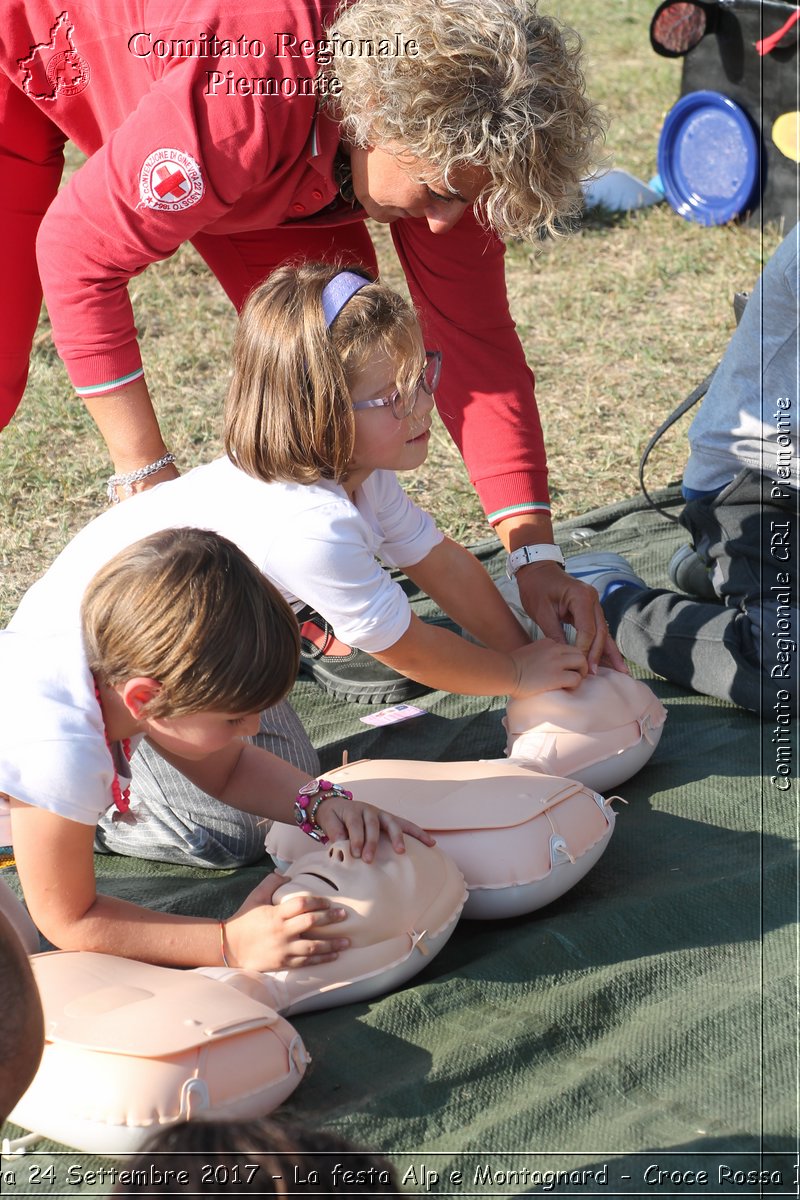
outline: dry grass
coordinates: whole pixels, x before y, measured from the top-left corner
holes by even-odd
[[[780,236],[777,230],[745,226],[707,229],[681,221],[666,205],[625,216],[591,216],[572,237],[531,248],[513,244],[508,251],[508,277],[513,310],[529,360],[537,375],[537,393],[549,454],[555,514],[566,518],[636,491],[636,466],[642,447],[662,419],[717,361],[734,324],[729,300],[734,291],[751,286]],[[75,531],[104,507],[103,483],[110,471],[105,448],[70,387],[51,342],[44,314],[36,338],[29,386],[18,416],[0,438],[0,624],[7,620],[22,593]],[[131,285],[149,381],[168,443],[185,469],[218,453],[221,403],[225,390],[234,319],[228,303],[193,251],[186,247],[170,261],[151,268]],[[608,146],[617,164],[647,180],[654,172],[659,126],[679,91],[679,65],[653,55],[646,35],[654,0],[563,0],[557,5],[542,3],[582,32],[587,50],[592,94],[610,115]],[[456,450],[439,426],[426,467],[405,480],[410,491],[452,536],[468,543],[486,536],[485,522]],[[654,485],[679,477],[686,452],[685,423],[657,450],[651,476]],[[385,230],[374,231],[386,279],[402,281]]]

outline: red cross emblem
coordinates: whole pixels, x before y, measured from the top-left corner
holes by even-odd
[[[147,207],[162,211],[182,210],[195,204],[203,197],[204,184],[199,165],[193,157],[185,152],[172,148],[162,148],[148,155],[140,171],[139,186],[141,201]]]
[[[163,165],[156,168],[153,173],[154,177],[158,181],[154,189],[157,195],[162,199],[180,199],[190,190],[191,185],[184,174],[180,169],[172,169]]]

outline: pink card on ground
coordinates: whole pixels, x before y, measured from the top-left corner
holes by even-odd
[[[421,715],[425,715],[427,711],[419,707],[408,704],[399,704],[359,718],[361,722],[374,726],[383,726],[398,723]]]

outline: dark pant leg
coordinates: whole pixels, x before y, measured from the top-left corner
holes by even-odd
[[[727,700],[770,718],[778,701],[797,711],[797,649],[798,621],[796,569],[798,519],[796,494],[783,488],[789,495],[774,497],[771,482],[753,471],[744,471],[712,501],[691,501],[681,516],[699,554],[712,566],[711,578],[721,603],[705,603],[665,590],[636,591],[628,587],[613,592],[603,605],[611,630],[626,658],[692,690]],[[784,545],[790,561],[783,560]]]

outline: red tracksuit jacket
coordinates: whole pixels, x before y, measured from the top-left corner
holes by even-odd
[[[237,305],[269,268],[289,256],[325,257],[342,250],[352,261],[374,261],[362,211],[337,206],[332,166],[338,143],[338,128],[320,111],[311,83],[318,70],[314,54],[301,44],[320,39],[334,0],[85,0],[5,0],[0,55],[0,217],[4,266],[0,288],[0,427],[10,419],[24,391],[33,336],[43,289],[58,350],[78,393],[89,397],[115,390],[143,373],[127,284],[150,263],[167,257],[188,239],[196,245]],[[463,456],[490,520],[548,507],[545,458],[533,384],[507,305],[502,242],[481,229],[468,212],[452,231],[433,236],[423,220],[401,219],[391,225],[394,242],[430,344],[442,349],[445,366],[437,398],[440,413]],[[90,157],[58,193],[67,137]]]

